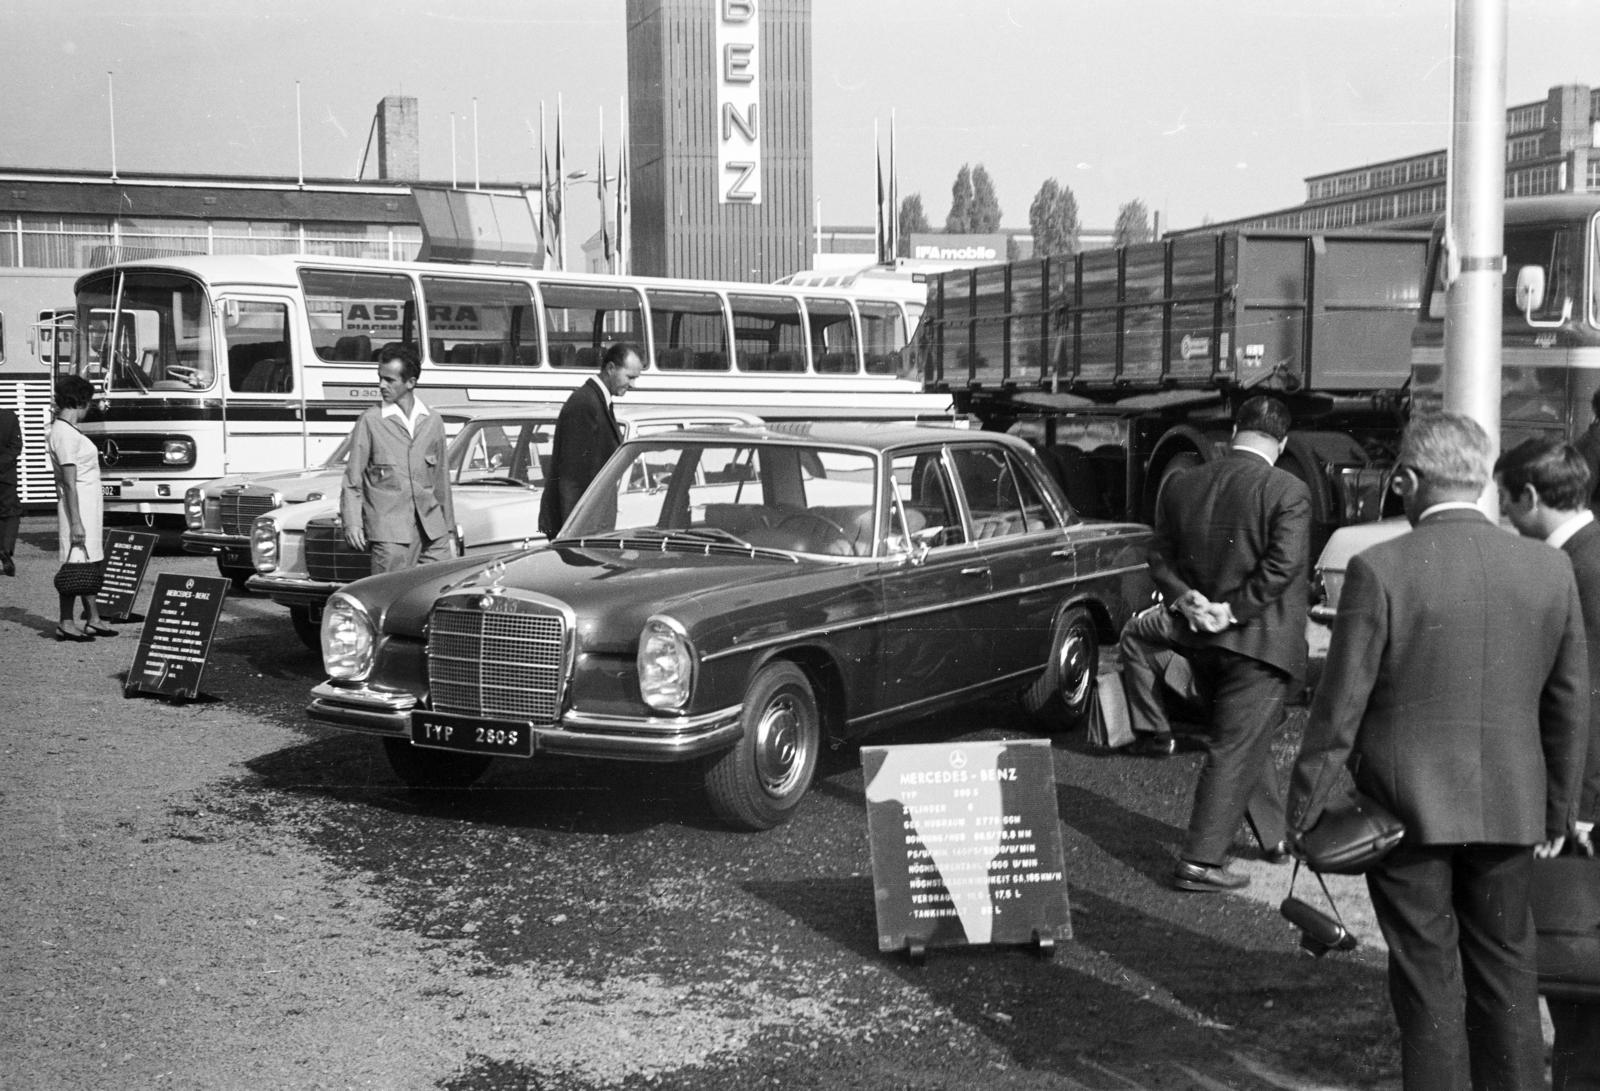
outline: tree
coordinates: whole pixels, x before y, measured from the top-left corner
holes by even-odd
[[[1042,185],[1029,208],[1029,222],[1033,235],[1035,257],[1075,253],[1079,247],[1080,226],[1076,199],[1069,187],[1060,185],[1055,178],[1049,178]]]
[[[924,234],[931,233],[933,229],[925,213],[920,193],[907,196],[902,200],[898,215],[898,256],[905,257],[910,256],[910,235],[915,234]]]
[[[1119,210],[1114,229],[1113,246],[1119,246],[1150,241],[1152,236],[1147,207],[1137,198],[1123,204]]]
[[[970,230],[975,233],[994,233],[1000,230],[1002,214],[993,183],[984,166],[980,163],[974,168],[971,176],[973,196]]]
[[[968,164],[962,164],[952,188],[952,205],[946,220],[945,231],[954,234],[966,234],[972,232],[973,196],[973,187],[971,171]]]

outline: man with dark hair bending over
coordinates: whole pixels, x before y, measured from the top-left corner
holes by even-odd
[[[636,345],[617,341],[604,350],[598,373],[593,375],[570,395],[558,416],[539,513],[538,528],[541,534],[554,539],[584,492],[611,455],[620,447],[621,433],[613,411],[613,401],[633,388],[642,370],[642,357]]]

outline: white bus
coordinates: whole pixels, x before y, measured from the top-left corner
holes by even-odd
[[[392,344],[412,345],[424,356],[421,395],[433,402],[561,400],[593,371],[606,344],[621,339],[639,344],[647,361],[644,375],[629,399],[643,404],[715,406],[748,411],[774,421],[818,419],[949,420],[951,400],[925,392],[905,349],[915,322],[900,292],[549,272],[519,266],[301,256],[192,256],[127,262],[89,272],[77,280],[72,369],[102,391],[82,429],[101,449],[107,513],[180,519],[187,487],[225,474],[311,464],[331,453],[363,408],[377,400],[376,358]]]

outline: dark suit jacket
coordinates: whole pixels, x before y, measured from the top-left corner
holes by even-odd
[[[1588,647],[1590,718],[1587,736],[1587,755],[1578,816],[1587,821],[1600,820],[1600,523],[1590,523],[1567,540],[1562,547],[1572,564],[1580,598]]]
[[[21,515],[23,511],[18,496],[19,466],[18,461],[22,452],[23,444],[19,421],[15,413],[8,409],[0,409],[0,518]]]
[[[552,443],[550,462],[546,475],[539,516],[539,531],[550,538],[555,536],[585,490],[620,444],[620,431],[597,380],[589,379],[569,396],[559,415]]]
[[[1189,647],[1220,647],[1269,664],[1296,679],[1303,676],[1307,652],[1305,634],[1308,605],[1306,574],[1309,548],[1310,500],[1305,483],[1253,453],[1235,449],[1223,458],[1195,468],[1176,478],[1162,493],[1149,560],[1152,576],[1169,603],[1193,587],[1214,602],[1227,602],[1239,624],[1215,635],[1197,634],[1180,624],[1179,642]]]
[[[358,519],[369,542],[411,543],[415,538],[419,522],[429,542],[449,533],[455,526],[443,419],[431,411],[419,418],[415,438],[398,419],[382,417],[382,405],[366,409],[355,425],[341,492],[341,518],[348,524]]]
[[[1575,816],[1589,715],[1586,642],[1577,588],[1565,554],[1497,527],[1479,511],[1456,509],[1431,514],[1409,533],[1366,549],[1350,561],[1324,673],[1316,694],[1293,776],[1288,807],[1291,828],[1301,832],[1313,825],[1350,765],[1356,785],[1407,824],[1407,843],[1422,845],[1478,843],[1530,845],[1567,833]]]

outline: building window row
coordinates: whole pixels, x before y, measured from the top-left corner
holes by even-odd
[[[0,215],[0,267],[47,268],[92,268],[120,258],[153,257],[199,254],[249,255],[300,254],[406,261],[416,256],[421,246],[421,228],[411,225],[173,219],[149,217],[72,217],[25,215]]]
[[[1559,163],[1507,172],[1505,182],[1505,196],[1512,197],[1537,196],[1561,192],[1561,171]]]
[[[1542,135],[1516,137],[1508,140],[1506,147],[1506,162],[1511,162],[1540,158],[1543,141]]]
[[[1318,179],[1308,184],[1308,201],[1324,200],[1359,192],[1385,189],[1444,176],[1446,168],[1446,155],[1441,152],[1418,157],[1412,160],[1359,170],[1332,177]]]
[[[1507,116],[1507,135],[1514,135],[1543,129],[1546,122],[1546,103],[1541,102],[1510,109]]]

